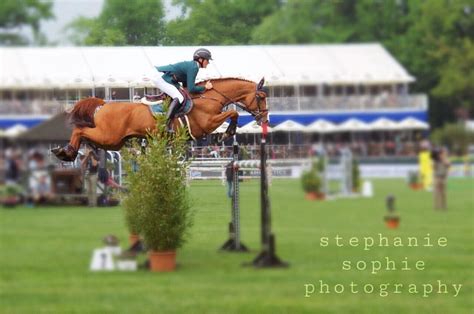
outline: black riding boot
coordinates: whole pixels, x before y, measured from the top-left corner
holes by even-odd
[[[170,104],[167,114],[166,119],[167,119],[166,123],[167,127],[167,131],[171,133],[174,132],[172,122],[173,124],[173,119],[175,115],[179,108],[179,100],[178,98],[174,98]]]

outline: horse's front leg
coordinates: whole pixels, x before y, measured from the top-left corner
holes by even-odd
[[[222,141],[236,134],[237,124],[239,115],[237,111],[233,110],[230,110],[219,114],[211,119],[211,131],[210,129],[208,133],[210,133],[216,129],[225,121],[230,118],[231,122],[228,127],[224,134],[219,138],[219,141]]]

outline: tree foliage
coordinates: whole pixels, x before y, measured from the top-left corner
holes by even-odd
[[[98,45],[113,46],[136,45],[157,45],[163,42],[165,35],[164,12],[161,0],[106,0],[101,13],[97,18],[87,18],[81,17],[73,21],[67,28],[69,39],[76,44],[81,45]]]
[[[440,126],[447,120],[454,120],[459,107],[474,115],[474,42],[474,6],[471,0],[350,0],[338,1],[316,0],[174,0],[173,4],[181,8],[181,16],[165,23],[162,0],[106,0],[100,17],[92,19],[79,18],[70,25],[71,40],[78,45],[218,45],[257,44],[351,43],[381,42],[417,80],[412,88],[414,92],[428,93],[430,97],[430,119],[433,127]],[[5,17],[6,7],[13,8],[19,1],[25,7],[27,3],[33,7],[43,2],[36,0],[5,0],[5,5],[0,6],[0,26],[9,25]],[[37,20],[33,19],[32,25],[37,26]]]
[[[461,106],[468,109],[469,113],[474,114],[474,75],[472,70],[474,59],[473,41],[474,31],[474,6],[470,0],[429,0],[425,1],[409,0],[364,0],[328,1],[320,0],[308,1],[288,0],[280,9],[264,18],[261,24],[254,28],[251,42],[268,44],[301,43],[380,42],[418,79],[413,89],[430,95],[430,116],[432,125],[439,126],[447,119],[454,119],[457,106]]]
[[[24,27],[30,28],[33,34],[35,43],[44,43],[45,37],[40,32],[40,22],[54,17],[51,10],[52,8],[52,1],[30,0],[2,0],[0,7],[0,45],[27,45],[30,41],[18,31]]]
[[[246,44],[250,42],[252,29],[258,25],[265,16],[276,10],[279,6],[279,1],[275,0],[262,0],[258,1],[248,0],[237,1],[231,0],[177,0],[174,3],[182,8],[182,16],[175,20],[169,22],[167,27],[168,35],[168,44],[177,45],[219,45]]]

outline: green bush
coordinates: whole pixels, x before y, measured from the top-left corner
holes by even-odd
[[[187,136],[184,130],[179,130],[174,136],[167,133],[163,117],[158,119],[157,130],[147,137],[148,145],[146,149],[146,154],[140,153],[140,147],[136,143],[129,153],[125,153],[127,176],[127,184],[129,191],[124,200],[125,217],[127,225],[131,233],[140,234],[148,248],[155,251],[175,250],[183,245],[192,222],[192,213],[186,185],[186,174],[187,162],[183,160],[186,152],[187,144]],[[132,167],[134,162],[137,167]]]
[[[468,146],[474,143],[474,132],[468,130],[461,124],[446,124],[443,128],[435,130],[431,135],[431,139],[435,144],[440,145],[447,146],[452,153],[459,156],[466,155],[468,150]]]
[[[17,196],[21,194],[22,194],[23,190],[22,187],[16,184],[9,184],[11,185],[6,185],[0,186],[0,197],[6,197]]]
[[[321,189],[321,179],[319,174],[318,171],[319,168],[321,163],[315,162],[313,162],[312,167],[309,171],[307,171],[303,172],[301,179],[302,181],[302,185],[305,192],[310,193],[320,193]]]
[[[409,184],[418,184],[419,182],[419,175],[417,171],[410,171],[408,174]]]
[[[352,161],[352,186],[355,191],[359,191],[360,189],[361,181],[360,174],[360,170],[358,161],[354,158]]]

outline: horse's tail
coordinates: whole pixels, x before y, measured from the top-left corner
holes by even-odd
[[[80,128],[87,127],[94,128],[95,126],[94,119],[94,115],[96,108],[100,106],[105,104],[105,101],[102,99],[91,97],[80,100],[77,102],[69,114],[69,122],[75,126]]]

